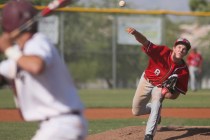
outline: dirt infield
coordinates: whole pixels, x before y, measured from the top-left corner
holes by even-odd
[[[210,127],[200,127],[196,126],[194,127],[159,127],[156,134],[154,138],[154,140],[209,140],[210,138]],[[101,133],[93,135],[88,136],[87,140],[143,140],[144,138],[144,131],[145,127],[132,126],[130,127],[122,128],[115,130],[108,131]]]
[[[108,119],[115,119],[120,118],[124,119],[129,118],[138,118],[131,114],[131,109],[127,108],[106,108],[96,109],[92,108],[94,109],[86,109],[85,114],[88,120]],[[162,117],[181,118],[210,118],[210,109],[208,108],[163,108],[162,111],[161,115]],[[15,121],[23,121],[17,109],[0,109],[0,122],[5,122],[10,121],[8,122]],[[144,118],[148,116],[143,116],[141,117],[137,117],[140,118]]]
[[[156,136],[155,136],[154,140],[209,140],[210,138],[210,127],[200,126],[199,128],[198,126],[192,127],[164,127],[160,125],[157,130]],[[145,126],[133,126],[129,127],[123,128],[108,131],[97,134],[91,135],[88,136],[87,140],[143,140],[144,136]],[[162,117],[181,118],[210,118],[210,109],[206,108],[189,108],[182,109],[172,108],[163,108],[161,115]],[[127,109],[120,108],[122,109],[117,108],[119,109],[91,109],[86,111],[86,114],[87,118],[92,119],[99,119],[104,118],[102,119],[121,118],[135,118],[135,117],[131,115],[131,110],[126,108]],[[148,117],[146,116],[141,116],[144,117]]]
[[[169,127],[161,126],[161,124],[158,128],[158,132],[155,137],[154,140],[209,140],[210,138],[210,126],[208,127],[203,126],[197,127],[199,126],[191,127]],[[121,128],[116,130],[112,130],[97,134],[91,135],[88,136],[87,140],[142,140],[144,136],[144,134],[145,126],[130,126],[132,127]],[[131,110],[127,108],[115,108],[109,109],[106,108],[102,109],[87,109],[85,112],[85,116],[86,116],[88,120],[108,119],[127,118],[136,118],[131,114]],[[183,109],[179,108],[163,108],[161,115],[162,117],[179,118],[210,118],[210,109],[206,108],[187,108]],[[23,121],[20,115],[19,114],[18,110],[13,109],[7,110],[9,109],[1,109],[0,112],[0,122]],[[142,118],[148,117],[146,116],[142,116]]]
[[[94,119],[92,120],[103,119],[128,118],[138,118],[134,116],[133,116],[131,112],[131,109],[127,108],[104,108],[102,109],[87,109],[85,113],[86,115],[89,120]],[[210,109],[208,108],[163,108],[161,114],[162,117],[182,118],[210,118]],[[148,116],[143,116],[139,118],[144,118]]]

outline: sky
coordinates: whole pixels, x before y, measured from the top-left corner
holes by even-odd
[[[127,4],[128,3],[129,4],[131,8],[135,9],[150,10],[161,10],[159,9],[166,10],[183,11],[189,11],[188,1],[190,0],[125,0]],[[79,2],[84,3],[92,2],[93,1],[97,1],[97,2],[100,0],[79,0]],[[114,1],[118,1],[120,0],[116,0]]]

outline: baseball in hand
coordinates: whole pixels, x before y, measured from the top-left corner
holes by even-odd
[[[119,6],[122,7],[123,7],[127,4],[126,3],[124,0],[120,0],[119,2]]]

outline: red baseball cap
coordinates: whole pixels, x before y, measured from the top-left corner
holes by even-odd
[[[178,38],[175,43],[174,46],[175,46],[179,44],[185,45],[187,48],[187,50],[190,50],[191,46],[190,42],[188,40],[184,38]]]

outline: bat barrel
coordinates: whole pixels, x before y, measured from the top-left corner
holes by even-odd
[[[56,9],[65,5],[72,0],[54,0],[53,2],[49,3],[47,7],[41,12],[41,15],[44,16],[48,15],[53,11]]]

